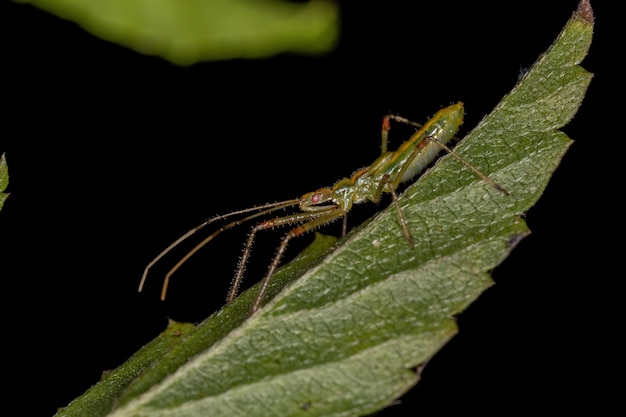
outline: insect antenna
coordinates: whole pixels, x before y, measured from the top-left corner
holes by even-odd
[[[150,268],[176,247],[196,233],[212,223],[226,219],[235,216],[257,211],[259,212],[244,217],[229,223],[221,227],[214,232],[197,245],[172,267],[166,275],[163,285],[161,299],[164,301],[170,276],[186,262],[189,258],[223,231],[227,230],[257,217],[265,215],[274,211],[293,206],[300,203],[300,199],[292,199],[239,210],[213,217],[206,220],[188,231],[173,242],[156,256],[145,268],[138,289],[141,292],[147,279]]]

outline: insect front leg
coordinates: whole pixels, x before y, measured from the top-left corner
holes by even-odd
[[[310,220],[289,231],[283,238],[268,268],[268,270],[260,285],[258,294],[250,310],[250,314],[254,314],[259,309],[265,298],[266,293],[272,278],[282,259],[286,250],[290,240],[333,221],[346,215],[346,211],[342,210],[339,206],[328,206],[328,210],[321,212],[312,212],[300,214],[298,221],[301,221],[303,217],[308,216]],[[261,228],[272,228],[282,224],[295,223],[288,217],[265,221],[260,224]]]
[[[260,230],[266,230],[262,226],[264,222],[255,226],[249,234],[241,257],[239,261],[237,270],[235,275],[231,283],[227,298],[226,300],[227,304],[231,303],[236,297],[238,293],[243,277],[250,254],[256,233]]]
[[[232,281],[230,289],[227,298],[227,303],[231,303],[237,296],[242,282],[244,273],[251,253],[253,244],[257,233],[260,231],[271,229],[283,225],[294,224],[301,221],[305,221],[319,214],[313,212],[308,213],[299,213],[274,219],[263,221],[254,226],[249,234],[240,259],[236,273]]]

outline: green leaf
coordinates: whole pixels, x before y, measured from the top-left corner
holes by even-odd
[[[117,404],[122,404],[144,392],[160,382],[168,375],[174,372],[192,357],[199,354],[224,337],[246,319],[251,305],[254,299],[254,291],[248,291],[240,296],[237,300],[196,327],[190,324],[170,322],[167,329],[118,368],[106,373],[101,381],[56,414],[56,417],[73,417],[83,416],[98,417],[107,415]],[[271,297],[302,274],[302,271],[311,268],[328,250],[336,242],[336,238],[317,234],[314,242],[292,261],[277,273],[267,296]]]
[[[0,209],[2,209],[4,202],[8,198],[9,194],[4,192],[8,186],[9,178],[8,171],[8,167],[6,161],[5,154],[0,155]]]
[[[588,2],[583,0],[553,45],[487,117],[455,148],[458,154],[509,191],[508,197],[484,181],[448,154],[403,193],[399,201],[416,243],[412,249],[403,237],[395,207],[388,208],[335,244],[319,236],[311,247],[274,276],[266,305],[251,317],[246,317],[258,287],[251,289],[197,327],[123,389],[111,390],[113,408],[108,414],[101,409],[75,413],[71,406],[59,413],[64,416],[256,416],[346,416],[367,415],[387,406],[419,381],[421,367],[458,331],[454,318],[494,282],[488,273],[505,259],[518,242],[530,232],[522,216],[537,201],[572,141],[559,130],[574,116],[593,75],[578,66],[586,54],[592,38],[593,18]]]
[[[30,3],[63,18],[73,21],[95,35],[146,54],[158,55],[178,65],[189,65],[199,61],[265,57],[284,52],[308,54],[321,54],[333,49],[338,40],[339,30],[338,6],[330,0],[314,0],[300,5],[278,0],[197,0],[180,2],[175,0],[152,0],[148,1],[130,0],[14,0],[20,3]]]
[[[114,407],[120,394],[147,369],[156,364],[170,351],[183,340],[185,336],[195,329],[194,325],[187,323],[178,323],[170,321],[168,327],[159,336],[142,348],[120,367],[111,371],[104,372],[100,381],[85,393],[55,415],[60,416],[89,416],[94,417],[103,416]]]

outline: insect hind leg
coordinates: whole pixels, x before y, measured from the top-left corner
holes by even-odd
[[[497,190],[505,195],[509,195],[509,192],[505,188],[494,181],[468,162],[451,148],[435,138],[431,136],[425,136],[424,140],[438,145],[441,149],[450,154],[459,161],[481,179],[489,184]],[[423,125],[398,115],[391,114],[384,116],[383,127],[383,143],[386,150],[388,133],[390,126],[389,120],[392,120],[419,128],[423,128]],[[458,141],[461,139],[457,136],[453,136],[452,140]]]
[[[424,125],[409,120],[400,116],[392,114],[388,114],[383,117],[381,133],[381,137],[382,141],[381,146],[381,155],[388,151],[387,150],[389,130],[391,129],[390,120],[396,121],[411,125],[420,128]]]

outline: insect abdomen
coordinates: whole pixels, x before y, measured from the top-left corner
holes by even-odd
[[[409,164],[402,176],[400,182],[404,182],[410,180],[424,170],[435,158],[443,149],[438,143],[447,144],[454,136],[462,123],[464,113],[463,104],[459,102],[438,111],[415,135],[422,136],[416,140],[420,149],[419,153]]]

